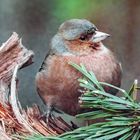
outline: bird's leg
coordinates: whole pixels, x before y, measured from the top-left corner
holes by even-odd
[[[44,118],[45,118],[47,124],[49,123],[49,119],[51,116],[52,120],[54,118],[52,113],[53,111],[53,106],[49,105],[46,105],[46,110],[39,118],[39,119]]]
[[[50,117],[53,118],[53,113],[52,115],[53,109],[53,107],[51,106],[47,106],[46,117],[46,123],[48,124],[49,123],[49,119]]]

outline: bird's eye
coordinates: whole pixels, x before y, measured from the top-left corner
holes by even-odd
[[[80,40],[85,41],[86,40],[87,41],[92,37],[96,30],[97,29],[92,28],[88,30],[86,32],[80,36]]]
[[[81,35],[80,38],[80,40],[84,41],[85,39],[86,41],[86,36],[85,35]]]

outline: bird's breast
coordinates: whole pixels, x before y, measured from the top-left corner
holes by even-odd
[[[59,108],[65,111],[66,103],[62,102],[67,100],[69,101],[68,105],[70,106],[75,105],[76,108],[76,103],[78,103],[78,97],[82,94],[78,92],[79,84],[77,80],[81,77],[81,73],[80,73],[70,65],[67,63],[71,62],[75,63],[79,65],[81,63],[85,66],[88,71],[93,71],[99,81],[105,82],[118,85],[120,84],[120,68],[116,60],[110,51],[108,51],[103,53],[103,52],[91,55],[76,56],[72,55],[60,56],[53,55],[48,57],[46,60],[44,70],[38,73],[36,78],[37,86],[40,91],[41,95],[45,101],[46,103],[49,99],[53,104],[57,104],[58,108]],[[51,98],[51,99],[48,98],[52,97]]]
[[[117,70],[119,71],[120,69],[117,62],[112,53],[108,50],[101,52],[88,55],[78,56],[70,55],[60,56],[54,55],[50,56],[47,58],[45,63],[46,67],[40,72],[38,73],[39,77],[38,78],[44,83],[41,85],[47,85],[52,90],[57,92],[58,91],[67,92],[66,94],[67,97],[69,94],[68,92],[73,92],[74,89],[78,87],[78,83],[77,80],[81,75],[79,72],[70,65],[67,63],[71,62],[75,63],[79,65],[81,63],[85,66],[88,71],[93,71],[99,81],[111,83],[112,79],[117,75]]]

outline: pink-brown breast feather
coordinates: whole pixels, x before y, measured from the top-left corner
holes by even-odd
[[[79,84],[77,80],[80,76],[81,74],[69,65],[68,62],[71,61],[71,58],[59,56],[52,55],[54,56],[49,56],[49,58],[47,58],[47,65],[46,70],[43,70],[37,74],[36,80],[37,88],[39,89],[39,93],[42,98],[47,105],[50,104],[55,106],[67,113],[73,115],[75,115],[79,109],[78,100],[78,96],[79,98],[80,94],[78,91]]]
[[[40,94],[45,102],[52,104],[66,112],[73,115],[77,113],[79,109],[78,101],[78,97],[82,94],[78,92],[79,84],[77,80],[81,75],[81,74],[67,63],[71,61],[77,64],[83,63],[86,66],[87,70],[93,71],[97,77],[98,80],[101,81],[111,83],[120,82],[118,78],[118,74],[119,74],[116,70],[118,65],[114,57],[111,52],[108,52],[108,55],[104,54],[100,54],[96,53],[96,55],[80,56],[72,56],[74,55],[68,56],[60,56],[52,55],[54,56],[49,56],[46,61],[46,66],[47,64],[46,71],[45,69],[38,73],[36,79],[37,86],[39,90]]]

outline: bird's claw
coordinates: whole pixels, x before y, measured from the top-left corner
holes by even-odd
[[[47,110],[38,118],[41,119],[43,118],[46,122],[47,126],[49,124],[49,120],[50,118],[54,119],[54,117],[52,113],[52,107],[47,107]]]

